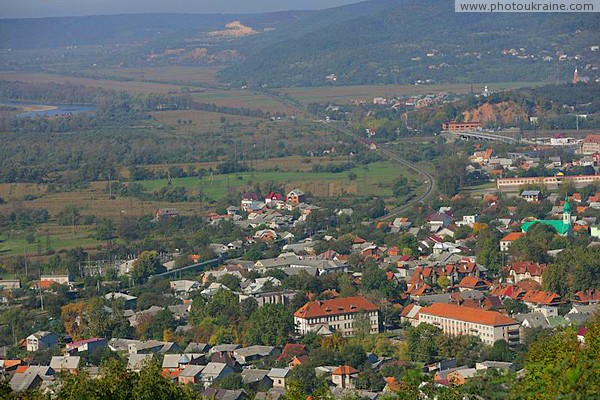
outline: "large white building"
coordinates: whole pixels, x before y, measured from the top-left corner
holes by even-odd
[[[442,303],[435,303],[429,306],[421,308],[419,312],[419,323],[429,323],[442,329],[444,333],[455,336],[462,335],[478,336],[484,344],[492,345],[499,340],[507,341],[511,346],[519,344],[519,332],[520,324],[518,321],[511,318],[498,312],[488,311],[482,309]]]
[[[339,332],[344,336],[353,336],[357,327],[356,320],[358,315],[362,315],[369,320],[370,324],[369,333],[372,334],[378,333],[380,329],[379,312],[378,308],[372,303],[362,296],[341,298],[322,301],[313,301],[306,304],[294,313],[294,320],[296,327],[296,331],[300,334],[305,334],[309,332],[315,332],[319,334],[328,334],[334,332]]]

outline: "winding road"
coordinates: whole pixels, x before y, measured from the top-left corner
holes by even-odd
[[[391,210],[383,216],[373,220],[378,221],[385,220],[397,217],[416,204],[421,203],[434,193],[436,185],[436,181],[434,176],[425,170],[414,164],[402,158],[383,144],[376,149],[382,154],[389,159],[414,171],[423,178],[427,188],[424,192],[407,201],[406,203]],[[353,132],[346,127],[331,121],[327,121],[317,114],[309,112],[304,105],[290,98],[268,90],[261,90],[260,93],[268,96],[279,102],[293,108],[302,114],[313,117],[319,122],[338,132],[351,137],[359,142],[364,143],[364,138]]]

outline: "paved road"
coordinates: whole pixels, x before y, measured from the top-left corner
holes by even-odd
[[[425,192],[409,200],[404,204],[391,210],[385,215],[374,220],[379,221],[397,217],[415,205],[424,201],[433,193],[436,186],[436,181],[434,176],[425,170],[414,164],[402,158],[391,150],[385,144],[378,147],[378,151],[389,159],[414,171],[423,178],[427,188]],[[339,123],[323,120],[321,116],[313,113],[309,113],[306,108],[300,103],[292,99],[277,94],[266,90],[260,93],[269,96],[275,100],[283,103],[297,110],[299,113],[314,117],[318,121],[328,126],[338,132],[349,136],[364,144],[364,139],[344,126]]]

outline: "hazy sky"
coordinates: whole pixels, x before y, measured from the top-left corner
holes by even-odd
[[[357,2],[361,0],[222,0],[218,1],[212,0],[0,0],[0,18],[11,18],[86,15],[132,13],[154,13],[163,12],[186,13],[248,13],[268,11],[311,9],[319,9]]]

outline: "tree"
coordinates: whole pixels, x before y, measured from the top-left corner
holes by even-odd
[[[105,304],[102,298],[94,297],[88,301],[85,312],[86,324],[86,336],[91,337],[107,337],[110,330],[110,323],[109,314],[105,308]]]
[[[432,325],[426,323],[422,323],[415,327],[409,328],[407,332],[407,354],[410,360],[427,363],[431,362],[438,356],[439,350],[437,345],[436,338],[441,335],[442,331],[438,328]]]
[[[132,270],[131,274],[133,279],[137,282],[143,282],[149,277],[158,273],[162,272],[164,269],[160,257],[156,251],[145,251],[140,254],[137,260],[135,260],[132,266]]]
[[[376,265],[366,267],[360,282],[361,289],[366,292],[377,290],[385,291],[388,285],[387,277],[385,272]]]
[[[61,317],[66,333],[74,339],[78,339],[82,336],[86,329],[85,320],[86,303],[83,301],[78,301],[78,302],[66,304],[61,309]]]
[[[255,312],[251,316],[249,321],[250,325],[247,331],[247,335],[250,342],[256,344],[279,346],[285,344],[289,336],[295,329],[292,313],[283,304],[266,304]]]
[[[361,368],[367,360],[366,352],[362,346],[354,344],[345,344],[341,349],[339,355],[343,363],[350,365],[355,368]]]
[[[240,279],[234,275],[232,274],[225,274],[220,278],[218,282],[222,284],[232,290],[238,290],[240,287]]]
[[[229,324],[234,323],[238,320],[240,313],[240,308],[237,296],[228,290],[220,288],[210,301],[205,304],[202,308],[201,314],[202,318],[214,318],[214,323],[225,326]]]
[[[211,386],[228,390],[234,390],[243,389],[244,387],[242,375],[238,373],[233,373],[215,381]]]
[[[522,398],[550,399],[563,398],[572,398],[591,399],[596,397],[600,386],[600,375],[598,371],[598,360],[600,356],[600,315],[596,315],[589,324],[583,345],[579,343],[574,328],[569,328],[555,333],[551,336],[535,341],[531,346],[525,358],[525,376],[514,387],[514,394],[518,394]]]
[[[499,238],[489,228],[481,231],[477,239],[476,252],[477,262],[485,266],[489,271],[492,276],[498,273],[499,270],[502,265],[502,256],[499,249]]]
[[[166,331],[172,331],[175,327],[175,323],[174,318],[171,312],[167,309],[162,309],[164,310],[159,311],[155,316],[151,318],[149,323],[142,325],[143,327],[140,332],[143,339],[163,340]]]

